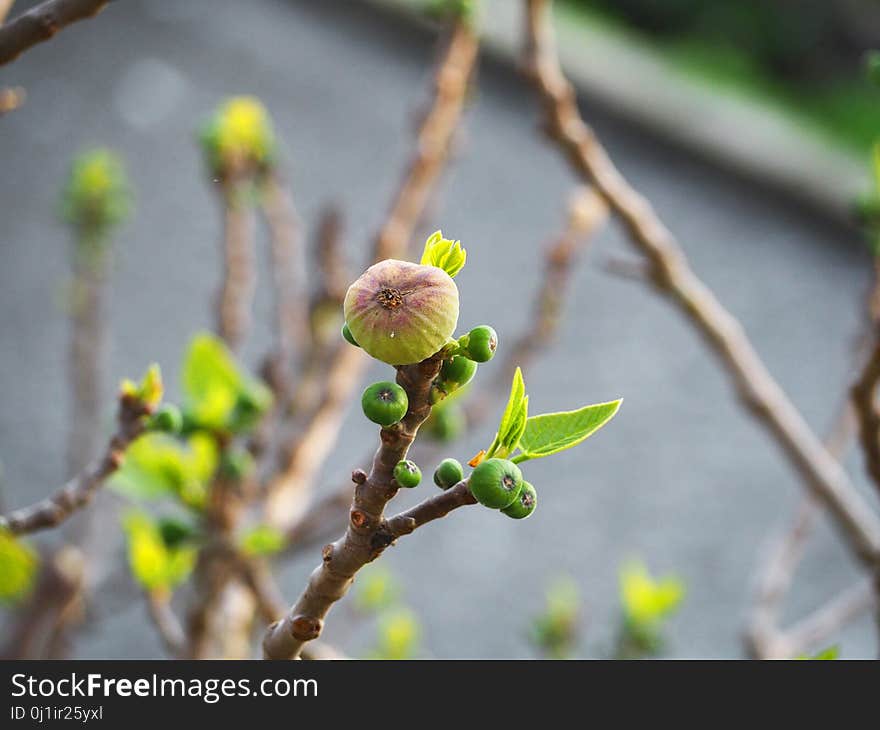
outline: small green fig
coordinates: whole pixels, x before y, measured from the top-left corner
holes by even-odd
[[[500,510],[505,514],[514,519],[524,519],[531,515],[535,510],[537,503],[537,494],[532,484],[523,480],[521,492],[516,499],[507,507]]]
[[[347,323],[343,323],[341,333],[344,339],[352,345],[359,348],[359,345],[352,334]]]
[[[435,354],[447,343],[456,327],[459,311],[458,289],[450,276],[440,268],[389,259],[372,266],[348,288],[344,302],[345,320],[354,339],[372,357],[392,365],[403,365],[417,363]]]
[[[491,327],[486,325],[482,325],[472,329],[463,339],[464,355],[475,362],[482,363],[489,361],[493,358],[498,344],[497,332]]]
[[[470,489],[477,501],[488,507],[496,509],[502,509],[511,505],[518,496],[522,488],[523,481],[521,472],[517,465],[507,459],[491,458],[480,463],[473,471],[469,479]]]
[[[391,426],[403,419],[408,409],[408,398],[404,389],[398,384],[388,381],[375,383],[364,390],[362,397],[362,406],[365,416],[371,421],[385,427]]]
[[[179,434],[183,427],[184,418],[178,407],[172,404],[163,404],[153,415],[150,420],[150,427],[154,430],[170,434]]]
[[[449,360],[445,360],[442,364],[439,376],[440,388],[449,393],[469,383],[475,375],[477,370],[477,363],[474,361],[462,355],[458,355]]]
[[[452,458],[445,458],[438,466],[434,473],[433,478],[435,484],[439,487],[445,490],[450,488],[462,480],[464,475],[462,465],[456,460]]]
[[[412,460],[400,460],[393,470],[393,475],[399,486],[405,488],[413,488],[419,485],[421,478],[421,472],[418,466]]]

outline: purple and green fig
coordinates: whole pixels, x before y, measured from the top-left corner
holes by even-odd
[[[372,357],[392,365],[404,365],[418,363],[435,354],[448,343],[456,327],[459,313],[459,296],[457,287],[450,276],[440,268],[389,259],[371,266],[349,288],[344,301],[344,313],[349,332],[355,341]]]

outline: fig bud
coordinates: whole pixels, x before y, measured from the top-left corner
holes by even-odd
[[[463,469],[460,463],[456,460],[452,458],[445,458],[438,466],[434,473],[433,479],[436,485],[445,490],[452,487],[463,479]]]
[[[494,509],[503,509],[508,507],[516,500],[520,493],[523,485],[522,475],[518,466],[509,460],[497,458],[492,458],[484,461],[475,468],[469,479],[469,487],[474,496],[481,504]]]
[[[408,398],[404,389],[398,384],[388,381],[374,383],[374,384],[366,388],[362,396],[362,406],[365,416],[371,421],[384,427],[388,427],[402,420],[408,409]]]
[[[344,302],[345,321],[354,340],[372,357],[392,365],[404,365],[417,363],[433,355],[446,345],[456,327],[459,311],[458,289],[448,273],[436,267],[389,259],[372,266],[348,288]]]
[[[399,486],[405,488],[413,488],[419,485],[421,478],[421,472],[419,467],[411,460],[402,460],[398,462],[393,471],[393,475]]]
[[[514,519],[524,519],[531,515],[535,510],[537,503],[537,496],[536,491],[531,483],[523,481],[521,492],[515,500],[507,507],[501,510],[504,514]]]

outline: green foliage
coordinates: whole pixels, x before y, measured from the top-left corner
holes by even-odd
[[[123,164],[116,154],[106,149],[93,149],[82,153],[74,159],[62,196],[61,213],[64,220],[90,235],[83,239],[83,243],[100,243],[91,236],[104,233],[112,227],[124,221],[131,211],[132,199]]]
[[[372,654],[372,658],[394,660],[403,660],[412,658],[418,653],[421,635],[421,625],[415,613],[405,607],[398,607],[385,612],[379,617],[378,640],[376,648]]]
[[[214,335],[207,333],[200,333],[193,338],[184,359],[182,381],[187,418],[199,428],[220,432],[245,433],[252,429],[272,406],[272,395],[268,388],[260,381],[247,375],[241,371],[224,343]]]
[[[173,497],[194,510],[201,510],[206,502],[210,482],[218,466],[219,454],[215,440],[203,432],[197,432],[182,441],[160,433],[153,433],[142,436],[129,447],[124,465],[114,476],[111,482],[112,487],[128,497],[141,500]]]
[[[622,399],[605,403],[589,405],[574,411],[543,414],[528,418],[518,443],[522,453],[513,458],[518,462],[552,455],[577,445],[593,434],[612,419],[619,409]]]
[[[133,577],[140,586],[149,591],[170,591],[187,578],[195,565],[196,549],[185,545],[170,546],[166,544],[159,524],[148,515],[141,512],[131,512],[125,517],[123,522],[128,541],[129,564]]]
[[[521,369],[517,366],[513,379],[509,398],[502,415],[499,425],[495,441],[488,451],[487,457],[491,458],[497,454],[502,457],[507,457],[516,449],[521,435],[525,427],[527,414],[527,398]]]
[[[164,387],[160,369],[158,364],[152,364],[147,370],[140,382],[136,383],[129,379],[122,379],[120,386],[120,394],[126,397],[134,398],[150,408],[155,408],[161,403],[164,393]]]
[[[212,174],[223,175],[231,171],[247,168],[261,169],[273,163],[277,152],[276,138],[268,112],[259,100],[250,96],[241,96],[231,98],[222,103],[202,127],[199,135],[207,165]]]
[[[546,592],[546,604],[542,613],[533,620],[529,635],[531,642],[546,656],[556,659],[564,659],[573,656],[579,639],[579,628],[581,599],[578,587],[570,576],[562,576],[555,579]]]
[[[443,270],[453,279],[465,265],[467,256],[466,250],[461,247],[460,241],[443,239],[442,232],[438,230],[431,235],[426,241],[420,264],[434,266]]]
[[[38,558],[33,549],[19,540],[7,530],[0,528],[0,603],[9,603],[20,600],[26,596],[32,587],[38,565]]]
[[[400,596],[400,587],[392,574],[386,569],[375,565],[364,569],[359,573],[356,585],[355,598],[355,603],[359,610],[366,612],[379,612],[389,608],[396,604]]]
[[[657,653],[662,647],[663,640],[662,633],[664,622],[677,611],[685,595],[685,585],[678,577],[668,576],[656,579],[650,575],[644,563],[638,560],[629,560],[622,566],[620,576],[621,604],[623,619],[618,645],[618,657],[623,658],[633,658]]]
[[[511,460],[518,463],[555,454],[579,444],[607,423],[618,411],[622,399],[600,404],[590,405],[574,411],[543,414],[528,417],[529,398],[526,394],[521,369],[517,368],[514,375],[509,398],[501,418],[496,436],[487,453],[487,459],[495,456],[506,458],[520,450]]]
[[[239,541],[241,551],[247,556],[268,556],[279,552],[285,545],[285,537],[283,533],[275,528],[268,525],[257,525],[244,532]]]
[[[181,432],[183,425],[183,416],[179,408],[173,404],[164,404],[150,417],[149,429],[173,435],[177,435]]]
[[[425,5],[425,11],[429,16],[444,20],[451,17],[461,19],[463,22],[472,23],[476,15],[477,4],[475,0],[426,0]]]

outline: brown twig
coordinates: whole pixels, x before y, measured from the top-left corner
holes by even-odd
[[[14,4],[15,0],[0,0],[0,26],[2,26]]]
[[[234,352],[239,349],[250,327],[252,302],[255,284],[253,233],[254,223],[253,207],[248,199],[247,180],[231,174],[227,179],[223,179],[220,187],[224,209],[224,273],[217,303],[217,332]]]
[[[527,30],[526,55],[527,69],[545,106],[547,132],[558,144],[577,173],[598,190],[627,231],[632,242],[651,264],[651,281],[658,290],[675,302],[719,357],[732,379],[742,400],[757,419],[769,432],[818,499],[826,506],[855,554],[867,565],[875,565],[880,553],[880,521],[852,484],[842,466],[830,455],[768,371],[744,333],[740,324],[721,304],[690,268],[682,250],[647,202],[626,181],[615,167],[593,132],[583,121],[577,106],[575,92],[560,70],[547,17],[547,0],[527,0]]]
[[[277,172],[273,169],[267,173],[261,189],[260,203],[269,227],[275,313],[275,351],[270,360],[269,381],[281,402],[285,402],[291,386],[291,360],[295,347],[304,352],[307,347],[307,313],[301,271],[298,276],[297,218],[289,191]]]
[[[375,455],[370,473],[357,472],[352,476],[356,483],[348,528],[342,538],[324,548],[322,564],[313,572],[303,593],[284,618],[268,628],[263,645],[265,657],[271,659],[296,658],[304,644],[320,636],[325,616],[333,605],[345,595],[357,571],[380,555],[395,538],[389,531],[384,516],[385,505],[398,492],[393,477],[394,466],[405,456],[420,426],[430,414],[430,387],[440,368],[440,359],[435,356],[418,364],[398,368],[397,382],[407,391],[409,410],[401,422],[380,432],[380,445]]]
[[[167,592],[158,590],[145,591],[144,596],[149,615],[158,632],[167,653],[174,658],[182,658],[186,655],[187,641],[183,627],[171,605],[170,596]]]
[[[16,534],[28,533],[56,526],[90,502],[107,478],[117,471],[123,462],[126,449],[145,429],[145,417],[151,410],[138,399],[123,394],[119,400],[118,429],[111,439],[103,456],[94,462],[79,475],[73,478],[54,494],[32,505],[14,511],[0,518],[0,528],[5,528]]]
[[[859,436],[868,472],[876,488],[880,491],[880,413],[877,408],[876,397],[878,385],[880,381],[880,337],[875,337],[875,343],[870,355],[858,379],[852,387],[851,393],[859,428]]]
[[[9,63],[31,47],[39,43],[50,39],[63,28],[75,22],[95,16],[99,12],[108,4],[109,0],[48,0],[4,24],[0,26],[0,66]]]

